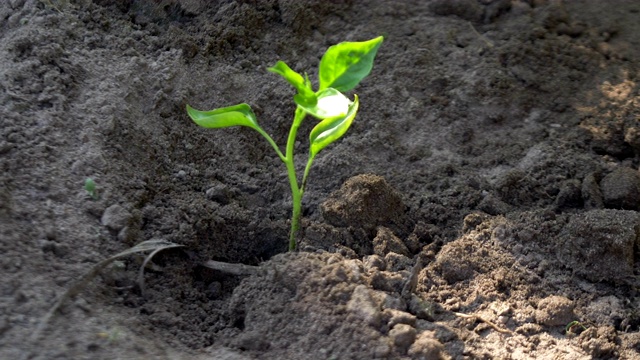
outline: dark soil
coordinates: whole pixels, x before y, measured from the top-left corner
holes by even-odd
[[[556,0],[308,1],[103,0],[8,0],[0,5],[0,359],[640,359],[640,37],[640,4],[636,1]],[[206,110],[247,101],[278,144],[284,144],[294,110],[290,85],[265,70],[280,60],[315,79],[318,61],[328,46],[344,41],[361,41],[385,35],[371,75],[356,89],[362,106],[347,136],[323,151],[313,164],[303,205],[304,217],[298,252],[286,253],[291,205],[285,167],[260,135],[245,128],[213,130],[196,127],[186,114],[185,104]],[[155,239],[185,245],[158,253],[145,271],[145,292],[136,279],[143,257],[131,256],[113,262],[57,311],[39,334],[34,333],[56,301],[97,263],[143,241]],[[253,275],[233,275],[202,266],[208,260],[259,266]],[[300,128],[297,166],[305,166],[311,119]],[[82,188],[88,176],[97,182],[97,200]]]

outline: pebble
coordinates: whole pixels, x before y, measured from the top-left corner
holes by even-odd
[[[389,335],[395,345],[405,351],[411,346],[416,338],[417,333],[416,329],[409,325],[405,324],[397,324],[390,330]]]
[[[609,208],[631,210],[640,210],[640,176],[636,170],[626,167],[619,167],[603,178],[600,184],[604,200],[605,206]]]
[[[220,184],[212,187],[206,190],[205,194],[207,198],[212,201],[216,202],[222,205],[227,205],[230,201],[230,196],[228,188],[225,186]]]
[[[382,314],[379,306],[375,301],[369,289],[364,285],[358,285],[354,290],[347,304],[347,309],[356,316],[371,325],[377,328],[381,325]]]
[[[413,327],[416,323],[416,316],[404,311],[400,311],[395,309],[384,309],[383,314],[389,319],[388,324],[389,328],[393,328],[396,324],[405,324]]]
[[[575,319],[575,316],[573,310],[575,306],[573,302],[566,297],[558,296],[551,296],[541,300],[538,304],[538,309],[535,313],[535,318],[537,323],[548,326],[562,326],[567,324]]]
[[[384,270],[386,265],[382,257],[378,255],[369,255],[364,257],[363,262],[364,269],[369,272],[375,269],[383,271]]]
[[[385,227],[381,226],[377,230],[377,236],[373,239],[374,253],[380,256],[384,256],[389,253],[395,253],[407,256],[410,254],[405,244],[389,229]]]
[[[395,252],[389,252],[384,258],[388,271],[398,272],[404,270],[411,270],[414,264],[413,260],[406,256]]]
[[[114,204],[106,209],[103,214],[101,219],[101,223],[105,226],[111,230],[115,231],[119,231],[125,227],[131,215],[127,210],[120,205]]]
[[[430,331],[425,331],[420,333],[408,350],[408,354],[412,359],[429,360],[438,360],[443,358],[444,347],[442,343],[435,338],[435,334]]]

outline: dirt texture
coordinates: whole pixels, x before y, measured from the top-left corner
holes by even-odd
[[[632,0],[434,0],[430,1],[184,0],[7,0],[0,7],[0,359],[640,359],[640,3]],[[328,46],[344,41],[361,41],[385,35],[371,74],[356,90],[362,104],[348,135],[319,154],[311,171],[303,204],[303,220],[298,252],[287,253],[291,199],[285,168],[269,144],[248,128],[200,129],[186,116],[185,104],[204,110],[246,102],[253,107],[262,126],[280,145],[285,143],[294,111],[291,86],[265,69],[282,60],[315,81],[318,61]],[[55,303],[99,262],[146,240],[173,242],[184,246],[161,251],[145,264],[142,256],[128,256],[112,262],[46,318]],[[307,119],[300,128],[296,162],[300,171],[305,164],[312,119]],[[242,274],[216,270],[204,265],[210,260],[244,265]],[[96,181],[95,199],[83,189],[87,177]],[[144,287],[137,279],[143,265]]]

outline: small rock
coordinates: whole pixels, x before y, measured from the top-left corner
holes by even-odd
[[[437,339],[433,331],[425,331],[419,334],[409,349],[408,354],[412,359],[429,360],[440,360],[446,358],[443,356],[444,346]]]
[[[385,261],[387,270],[390,271],[397,272],[405,270],[411,270],[414,264],[413,260],[404,255],[393,252],[389,252],[385,257]]]
[[[434,317],[435,310],[435,305],[429,301],[423,300],[414,294],[411,294],[411,298],[408,305],[408,311],[413,314],[419,319],[433,321]]]
[[[475,265],[469,261],[468,249],[461,243],[452,242],[443,246],[441,250],[437,255],[435,263],[437,268],[441,273],[443,278],[450,284],[466,280],[472,278],[475,274]]]
[[[347,304],[347,310],[354,314],[357,317],[374,327],[378,328],[381,324],[382,315],[380,307],[376,302],[369,289],[364,285],[358,285],[354,290]]]
[[[377,228],[377,235],[373,240],[374,252],[376,255],[383,256],[391,252],[399,254],[406,256],[409,256],[409,252],[405,244],[399,238],[395,236],[391,230],[385,227],[381,226]]]
[[[332,254],[327,258],[326,263],[327,265],[331,265],[334,264],[339,263],[345,259],[341,256],[337,254]]]
[[[548,326],[558,326],[565,325],[574,320],[575,320],[575,316],[573,312],[575,306],[573,302],[566,297],[558,296],[551,296],[541,300],[538,304],[538,308],[535,313],[535,318],[537,323]]]
[[[383,309],[393,309],[401,311],[407,310],[407,306],[405,301],[401,297],[395,296],[383,291],[374,291],[374,294],[377,295]]]
[[[169,311],[165,310],[162,310],[155,312],[148,317],[148,321],[153,325],[161,327],[174,328],[178,327],[180,322],[180,318],[173,313]]]
[[[375,358],[388,358],[388,357],[391,352],[391,347],[386,343],[381,343],[374,348],[373,354]]]
[[[500,215],[505,214],[511,211],[512,207],[508,204],[494,195],[492,194],[488,194],[481,200],[477,207],[477,209],[482,211],[490,215]]]
[[[409,275],[407,271],[400,272],[380,271],[375,271],[370,278],[371,285],[374,289],[383,291],[400,293],[408,279]]]
[[[384,317],[389,319],[387,323],[389,328],[393,328],[396,324],[406,324],[414,327],[416,323],[416,316],[411,314],[404,311],[400,311],[395,309],[384,309],[383,312]]]
[[[579,335],[581,348],[594,358],[602,359],[611,358],[617,358],[619,347],[620,349],[620,339],[617,332],[613,326],[601,326],[596,327],[591,327],[583,332]]]
[[[640,215],[635,211],[605,209],[603,210],[594,210],[583,213],[572,215],[567,225],[561,234],[558,243],[562,245],[557,250],[558,256],[566,260],[564,265],[572,269],[578,275],[583,276],[592,281],[600,281],[604,280],[622,283],[634,278],[634,249],[640,241]]]
[[[230,201],[230,192],[226,186],[220,184],[210,188],[206,190],[205,195],[209,200],[216,202],[222,205],[227,205]]]
[[[381,256],[377,255],[369,255],[364,257],[363,262],[364,269],[367,271],[371,271],[375,269],[380,270],[385,270],[386,265],[383,258]]]
[[[605,207],[616,209],[635,210],[640,209],[640,176],[637,171],[627,167],[619,167],[611,173],[603,178],[600,184],[602,191]]]
[[[404,352],[411,346],[416,338],[417,333],[415,328],[409,325],[405,324],[397,324],[389,331],[389,336],[392,340],[395,346],[399,347]]]
[[[105,226],[111,230],[118,232],[126,226],[129,219],[130,219],[131,215],[126,209],[119,205],[115,204],[107,208],[104,212],[101,219],[101,223]]]

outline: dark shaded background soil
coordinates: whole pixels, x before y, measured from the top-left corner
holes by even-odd
[[[12,0],[0,3],[0,185],[0,358],[73,359],[463,359],[468,358],[531,359],[640,358],[639,248],[640,244],[640,88],[640,5],[636,1],[454,0],[414,1],[356,1],[52,0]],[[263,126],[280,144],[285,141],[293,112],[290,87],[265,69],[281,59],[315,79],[316,65],[327,47],[342,41],[364,40],[385,35],[372,74],[357,89],[362,108],[348,135],[316,158],[304,202],[304,231],[298,253],[286,253],[290,198],[284,167],[267,143],[247,129],[206,130],[196,127],[184,113],[185,103],[208,109],[248,101]],[[148,239],[163,239],[185,246],[158,254],[146,272],[144,297],[135,280],[142,260],[133,256],[113,264],[59,311],[36,341],[28,339],[57,298],[97,262]],[[241,278],[202,267],[208,259],[261,266],[258,274]],[[310,120],[301,128],[297,164],[303,166],[308,149],[305,136],[314,124]],[[87,176],[96,180],[100,199],[92,200],[82,188]]]

